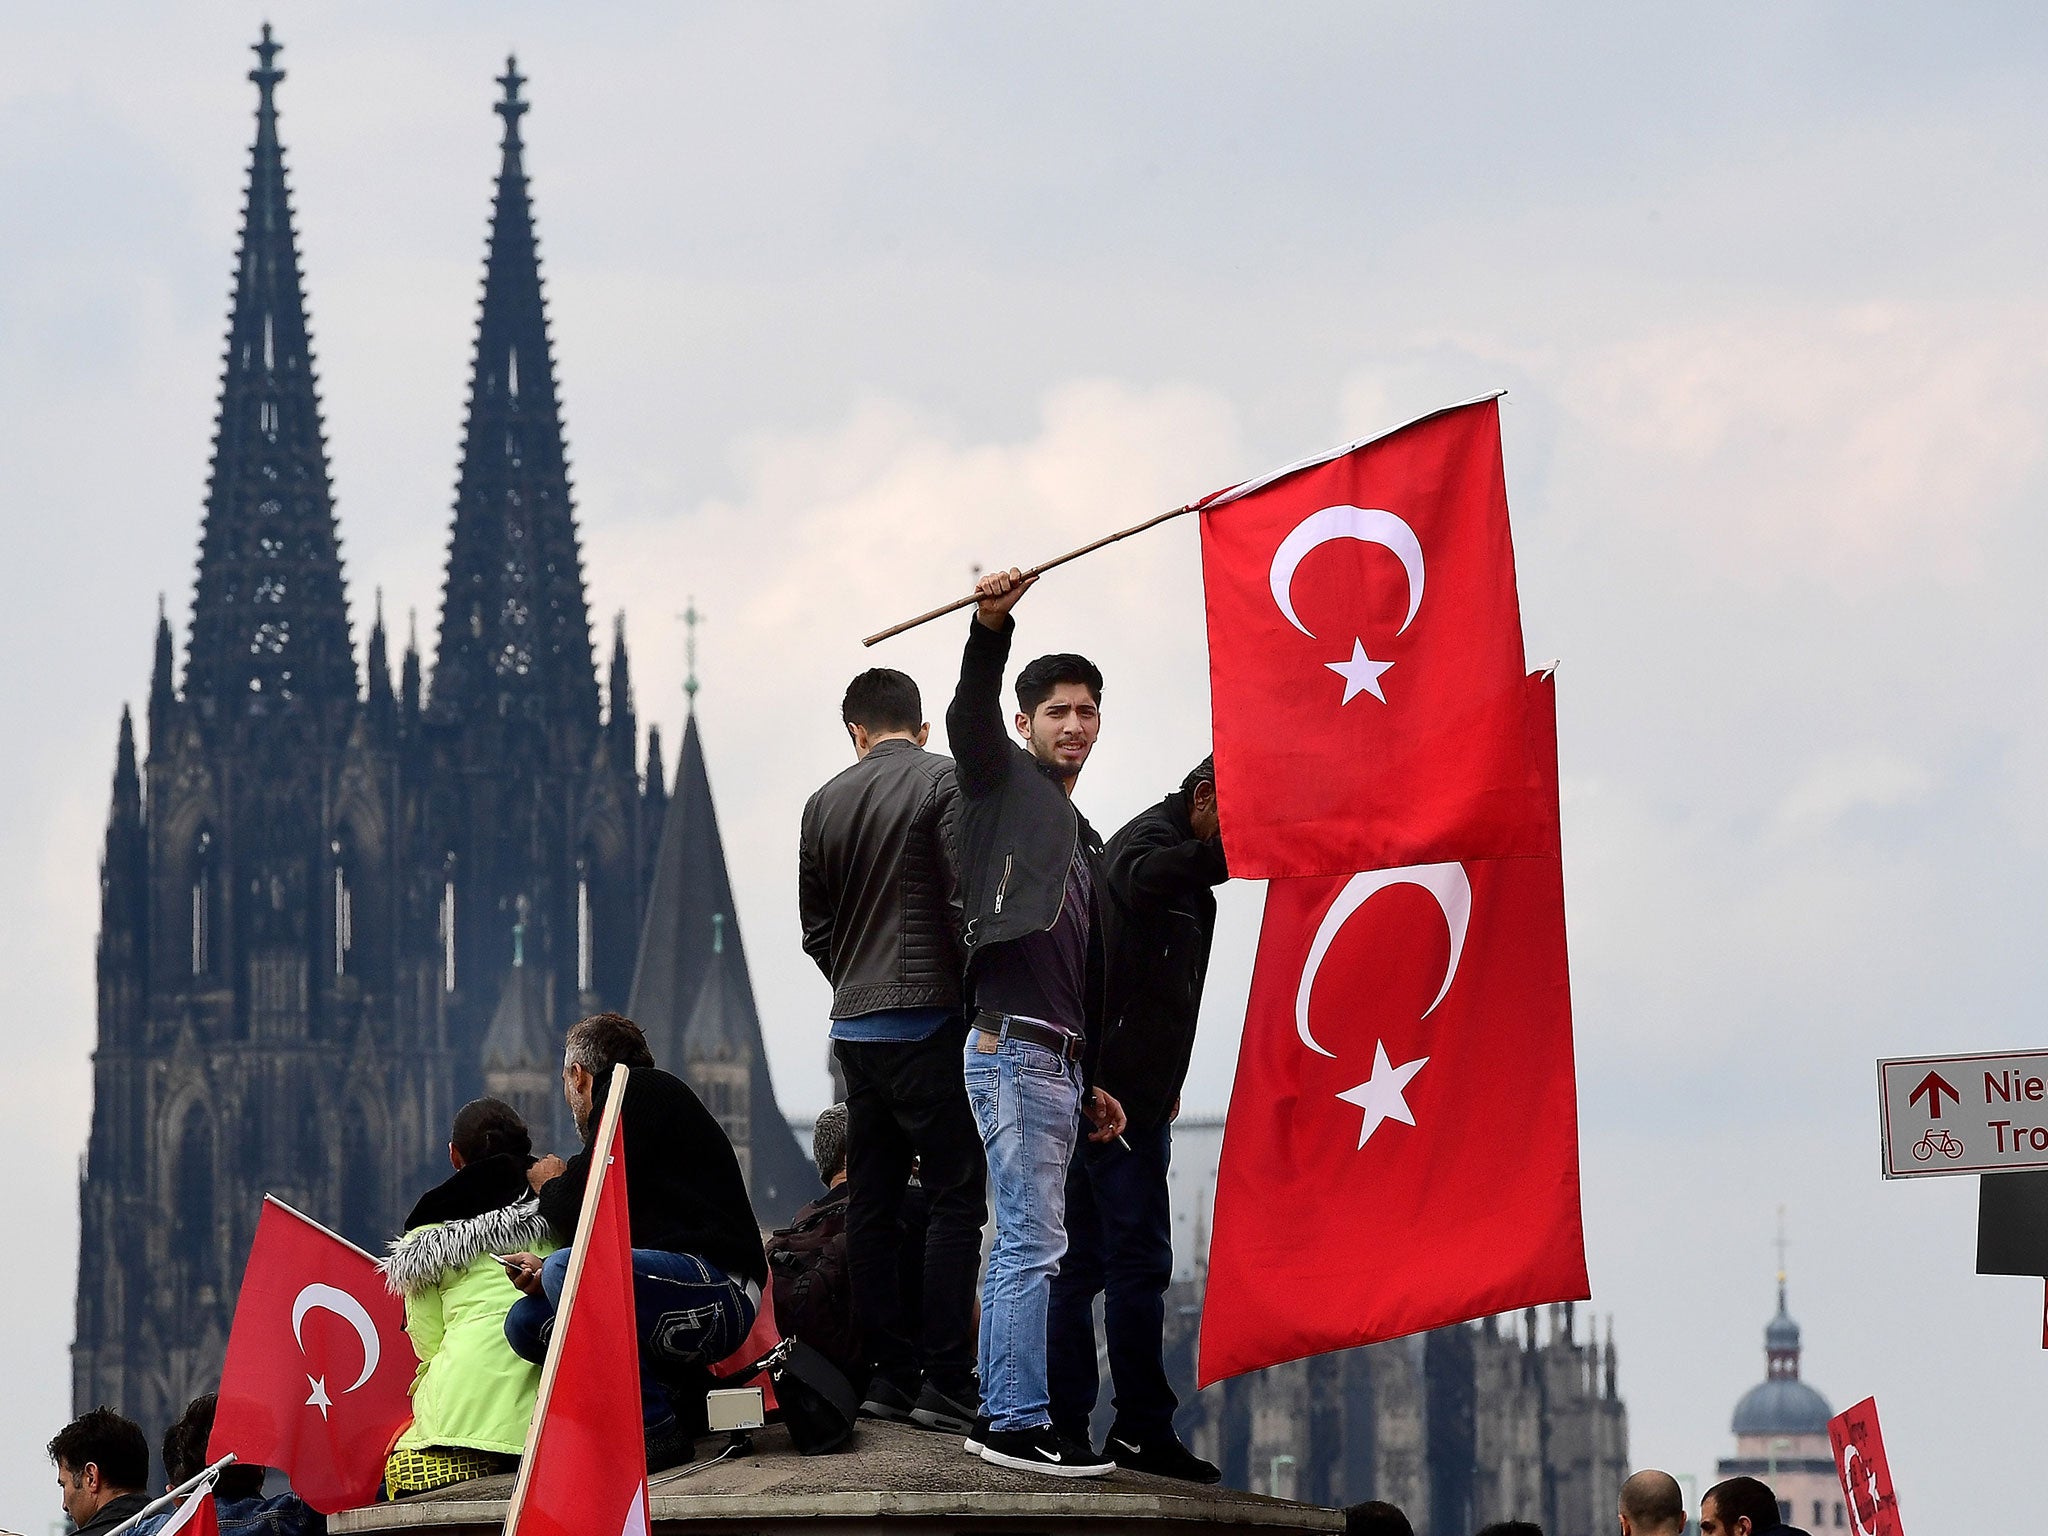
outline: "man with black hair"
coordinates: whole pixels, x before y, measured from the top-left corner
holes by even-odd
[[[290,1490],[266,1499],[263,1490],[267,1469],[261,1465],[237,1462],[223,1468],[213,1486],[212,1496],[220,1536],[322,1536],[326,1518]],[[177,1487],[203,1471],[210,1463],[207,1452],[217,1408],[217,1394],[209,1392],[193,1399],[165,1432],[161,1447],[168,1491]],[[135,1536],[149,1536],[176,1516],[177,1509],[167,1509],[136,1527]]]
[[[144,1434],[136,1424],[103,1405],[72,1421],[49,1442],[47,1451],[55,1465],[62,1507],[77,1529],[74,1536],[98,1536],[125,1522],[148,1505],[149,1452]]]
[[[573,1244],[597,1133],[616,1064],[630,1068],[621,1115],[647,1460],[650,1472],[686,1461],[702,1416],[709,1368],[738,1349],[752,1326],[768,1274],[759,1231],[735,1152],[724,1130],[686,1082],[656,1067],[644,1035],[636,1023],[613,1012],[579,1020],[565,1036],[564,1092],[584,1144],[574,1158],[541,1157],[526,1172],[540,1211],[559,1242]],[[505,1256],[512,1284],[524,1294],[505,1316],[504,1334],[517,1355],[543,1363],[572,1252],[567,1246],[543,1259],[527,1251]]]
[[[1129,1126],[1117,1141],[1077,1143],[1066,1180],[1067,1254],[1051,1286],[1048,1345],[1051,1410],[1055,1428],[1076,1441],[1086,1437],[1099,1389],[1093,1305],[1102,1293],[1107,1354],[1114,1387],[1115,1414],[1104,1452],[1125,1468],[1206,1484],[1220,1481],[1220,1470],[1183,1446],[1172,1425],[1178,1402],[1163,1365],[1165,1294],[1171,1280],[1170,1130],[1190,1060],[1216,918],[1214,888],[1228,879],[1218,815],[1213,757],[1188,772],[1180,787],[1118,831],[1108,844],[1105,873],[1119,923],[1108,957],[1108,1005],[1096,1080],[1123,1105]]]
[[[1051,1281],[1065,1249],[1065,1176],[1083,1111],[1093,1123],[1091,1138],[1106,1142],[1124,1129],[1123,1107],[1092,1079],[1103,1014],[1102,843],[1071,802],[1074,784],[1094,746],[1100,727],[1101,672],[1072,653],[1039,657],[1017,675],[1014,743],[1006,726],[1000,688],[1014,628],[1011,611],[1031,583],[1013,569],[983,577],[947,725],[962,799],[959,867],[972,1027],[963,1058],[967,1090],[986,1154],[998,1225],[984,1284],[980,1358],[984,1413],[966,1445],[993,1464],[1064,1477],[1103,1476],[1115,1464],[1052,1426],[1046,1377],[1046,1323]]]
[[[832,984],[832,1048],[846,1085],[849,1202],[845,1224],[854,1309],[875,1366],[862,1407],[867,1414],[965,1434],[980,1407],[974,1380],[974,1288],[986,1207],[984,1158],[958,1064],[965,1034],[955,875],[958,792],[952,759],[924,750],[929,733],[916,683],[902,672],[877,668],[856,676],[846,690],[841,714],[857,760],[818,790],[804,807],[800,834],[799,901],[805,948]],[[913,1160],[918,1160],[931,1217],[922,1234],[922,1306],[908,1308],[900,1279],[907,1255],[902,1209]]]
[[[1701,1536],[1807,1536],[1804,1532],[1787,1524],[1789,1505],[1783,1504],[1768,1485],[1753,1477],[1739,1476],[1715,1484],[1702,1497],[1699,1525]]]
[[[1399,1507],[1385,1501],[1369,1500],[1344,1507],[1344,1536],[1414,1536],[1412,1525]]]

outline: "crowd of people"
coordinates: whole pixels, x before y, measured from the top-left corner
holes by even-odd
[[[419,1197],[382,1265],[418,1358],[411,1424],[389,1454],[386,1491],[406,1495],[509,1469],[524,1448],[613,1068],[629,1067],[622,1109],[646,1460],[655,1471],[689,1458],[716,1366],[741,1348],[771,1286],[780,1328],[814,1346],[854,1381],[863,1414],[957,1435],[965,1451],[998,1466],[1055,1477],[1098,1477],[1119,1466],[1204,1484],[1220,1476],[1175,1434],[1176,1398],[1163,1365],[1164,1298],[1172,1270],[1167,1173],[1226,865],[1211,761],[1105,842],[1072,799],[1101,727],[1102,674],[1079,654],[1040,655],[1015,675],[1013,712],[1002,699],[1017,603],[1032,583],[1015,570],[984,576],[946,723],[953,758],[930,751],[918,685],[902,672],[874,668],[851,680],[841,710],[855,760],[810,797],[799,828],[801,942],[831,983],[830,1035],[846,1101],[818,1119],[813,1146],[825,1194],[764,1244],[734,1147],[690,1085],[658,1066],[638,1025],[612,1012],[581,1019],[565,1037],[563,1089],[584,1146],[570,1159],[538,1154],[517,1112],[492,1098],[463,1106],[448,1137],[449,1177]],[[84,1533],[108,1532],[143,1506],[148,1454],[140,1429],[102,1408],[52,1440],[66,1510]],[[229,1467],[215,1490],[223,1531],[295,1536],[319,1520],[293,1498],[261,1500],[262,1468]],[[1739,1478],[1707,1494],[1700,1536],[1758,1536],[1777,1528],[1777,1505],[1762,1484]],[[1623,1491],[1624,1536],[1664,1536],[1685,1526],[1675,1482],[1644,1472]],[[174,1484],[199,1466],[214,1403],[205,1397],[167,1435],[163,1459]],[[1089,1432],[1101,1388],[1094,1314],[1100,1295],[1114,1416],[1099,1451]],[[1354,1531],[1407,1532],[1407,1521],[1388,1505],[1349,1510]],[[996,1226],[983,1271],[982,1231],[992,1204]],[[1525,1536],[1536,1527],[1509,1523],[1484,1536]]]

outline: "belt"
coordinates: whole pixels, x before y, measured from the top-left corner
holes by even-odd
[[[1083,1053],[1085,1042],[1082,1037],[1052,1025],[1012,1015],[984,1011],[976,1012],[972,1022],[974,1029],[1001,1037],[1008,1036],[1041,1046],[1068,1060],[1078,1060]]]

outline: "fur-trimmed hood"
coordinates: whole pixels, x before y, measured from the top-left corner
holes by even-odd
[[[484,1255],[529,1251],[553,1241],[549,1224],[539,1211],[537,1197],[530,1196],[471,1217],[415,1228],[392,1242],[388,1256],[380,1264],[389,1291],[401,1297],[416,1295],[441,1284],[444,1278],[462,1270]]]

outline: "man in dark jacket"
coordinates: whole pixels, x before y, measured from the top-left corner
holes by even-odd
[[[47,1451],[55,1464],[62,1506],[76,1528],[75,1536],[99,1536],[130,1519],[151,1503],[148,1493],[149,1451],[143,1432],[135,1423],[102,1406],[71,1422],[48,1443]]]
[[[585,1147],[566,1163],[554,1155],[539,1159],[527,1172],[542,1214],[563,1244],[573,1244],[597,1132],[615,1064],[630,1068],[621,1120],[628,1176],[628,1207],[648,1467],[654,1471],[686,1460],[692,1443],[662,1377],[695,1377],[739,1348],[752,1325],[768,1274],[760,1234],[736,1155],[724,1131],[686,1083],[656,1067],[640,1027],[617,1014],[603,1013],[579,1021],[565,1037],[564,1088]],[[543,1260],[530,1253],[507,1255],[508,1272],[523,1296],[506,1315],[505,1333],[515,1353],[542,1362],[572,1253],[567,1245]],[[701,1404],[689,1404],[694,1425]]]
[[[960,878],[969,986],[975,1011],[963,1061],[967,1090],[987,1157],[997,1225],[983,1293],[980,1363],[985,1415],[968,1445],[993,1464],[1067,1477],[1103,1475],[1114,1464],[1052,1429],[1044,1363],[1049,1286],[1065,1247],[1064,1180],[1084,1107],[1102,1141],[1121,1133],[1125,1115],[1112,1095],[1092,1083],[1095,1043],[1100,1039],[1103,976],[1100,841],[1072,804],[1072,789],[1100,730],[1101,675],[1084,657],[1041,656],[1016,678],[1018,746],[1006,731],[1000,687],[1014,626],[1009,612],[1030,584],[1015,569],[984,577],[947,723],[961,797]]]
[[[1173,1272],[1169,1188],[1170,1131],[1191,1054],[1216,917],[1215,887],[1229,878],[1219,830],[1213,758],[1193,769],[1178,790],[1128,823],[1107,845],[1107,882],[1120,919],[1109,959],[1109,1008],[1097,1078],[1124,1106],[1129,1128],[1117,1142],[1077,1144],[1066,1183],[1067,1256],[1052,1283],[1048,1341],[1051,1408],[1055,1427],[1072,1438],[1085,1438],[1099,1388],[1092,1304],[1105,1291],[1104,1324],[1116,1413],[1104,1452],[1126,1468],[1202,1483],[1216,1483],[1221,1472],[1182,1446],[1172,1425],[1177,1402],[1163,1366],[1164,1297]]]
[[[922,750],[929,734],[915,682],[902,672],[875,668],[852,679],[841,708],[857,761],[818,790],[804,808],[800,836],[799,897],[805,948],[833,985],[831,1037],[846,1088],[850,1158],[846,1226],[854,1308],[875,1364],[862,1411],[960,1434],[970,1429],[980,1401],[974,1385],[974,1290],[986,1204],[983,1154],[958,1063],[967,1029],[961,1011],[962,971],[954,881],[958,791],[951,759]],[[931,1208],[922,1248],[921,1316],[904,1306],[902,1205],[914,1158]]]

